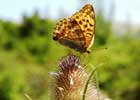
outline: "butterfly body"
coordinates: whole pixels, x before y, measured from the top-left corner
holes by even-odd
[[[82,53],[84,52],[88,52],[91,50],[89,50],[93,43],[94,39],[95,22],[94,11],[92,5],[88,4],[86,5],[78,12],[77,12],[69,18],[64,19],[59,21],[56,26],[56,30],[55,30],[53,35],[53,39],[64,45],[76,50]]]

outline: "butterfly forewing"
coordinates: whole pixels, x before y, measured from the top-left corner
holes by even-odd
[[[93,42],[94,38],[95,23],[95,16],[94,11],[92,5],[88,4],[86,5],[78,12],[73,15],[72,18],[75,19],[80,26],[81,30],[82,30],[84,35],[86,39],[86,43],[85,47],[88,48],[90,48]]]
[[[56,26],[56,30],[55,30],[53,35],[53,39],[56,40],[62,44],[69,47],[81,52],[88,52],[88,50],[92,44],[94,37],[95,20],[94,13],[92,5],[88,4],[86,5],[78,12],[77,12],[69,18],[65,19],[59,21]]]
[[[73,20],[69,18],[68,19],[64,19],[59,22],[58,23],[56,27],[56,29],[54,33],[54,35],[56,35],[58,39],[59,43],[61,41],[62,42],[64,42],[59,39],[63,39],[73,42],[79,46],[84,45],[85,45],[85,38],[83,34],[80,33],[82,32],[80,28],[80,27],[75,20]]]

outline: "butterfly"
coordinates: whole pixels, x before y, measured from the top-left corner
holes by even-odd
[[[95,24],[95,15],[93,7],[91,4],[87,4],[78,12],[77,12],[74,14],[69,18],[65,18],[59,21],[56,25],[55,30],[53,34],[53,40],[55,40],[59,42],[61,44],[80,52],[83,53],[87,52],[88,53],[90,52],[90,48],[92,45],[94,41]]]

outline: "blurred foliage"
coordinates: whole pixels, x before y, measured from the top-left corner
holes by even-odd
[[[0,20],[0,74],[1,72],[0,79],[0,100],[27,100],[24,95],[27,94],[34,100],[52,100],[51,91],[53,86],[50,80],[51,76],[48,76],[48,72],[57,70],[57,63],[60,58],[65,55],[71,52],[75,52],[57,43],[52,40],[52,34],[55,23],[55,20],[45,19],[41,18],[37,11],[31,16],[24,15],[22,23],[17,23],[9,21]],[[84,63],[91,64],[97,66],[102,63],[103,63],[102,67],[99,70],[100,88],[114,100],[138,100],[140,97],[140,59],[139,54],[140,56],[140,50],[139,46],[140,42],[140,38],[138,37],[140,33],[135,34],[126,31],[123,35],[117,36],[113,31],[112,26],[112,22],[105,19],[102,12],[96,13],[96,23],[95,42],[92,48],[93,52],[88,55],[80,56],[84,65]],[[109,48],[106,50],[104,50],[105,47]],[[91,69],[88,65],[87,69]]]

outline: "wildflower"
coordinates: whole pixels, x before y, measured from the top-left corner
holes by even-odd
[[[60,68],[58,73],[57,74],[55,78],[56,83],[54,84],[56,84],[55,91],[56,92],[55,95],[56,100],[82,100],[83,94],[87,80],[89,76],[86,72],[84,68],[80,63],[80,61],[79,57],[78,57],[74,55],[69,55],[64,57],[60,60],[59,64],[59,68]],[[88,85],[87,91],[85,95],[85,100],[97,100],[97,89],[96,91],[95,83],[94,82],[90,82]]]

